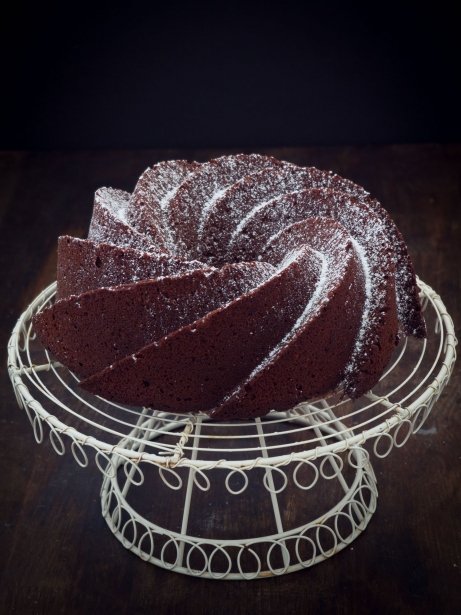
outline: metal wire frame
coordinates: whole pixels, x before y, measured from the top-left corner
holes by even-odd
[[[333,453],[372,441],[379,456],[382,445],[390,440],[383,434],[396,433],[402,438],[409,430],[409,421],[420,427],[448,381],[456,358],[456,341],[452,321],[440,298],[430,287],[419,280],[427,320],[434,319],[434,330],[429,338],[423,341],[405,339],[376,389],[355,402],[335,396],[302,404],[287,412],[272,412],[260,421],[211,422],[205,414],[174,414],[130,407],[103,400],[79,390],[77,378],[49,356],[35,339],[31,320],[33,315],[54,300],[55,284],[44,290],[19,318],[8,345],[8,369],[19,404],[26,409],[37,439],[43,439],[43,423],[49,426],[52,443],[60,452],[66,448],[62,436],[67,436],[81,454],[81,446],[89,446],[105,454],[116,452],[135,461],[142,459],[170,468],[193,463],[196,468],[209,468],[211,463],[219,462],[233,468],[250,467],[256,463],[276,466],[290,459],[309,460],[328,453]],[[143,431],[151,437],[140,439],[134,427],[139,426],[139,417],[145,417]],[[205,446],[195,443],[192,436],[199,424]],[[264,447],[257,437],[256,425],[265,424]],[[331,428],[331,433],[324,433],[321,440],[315,430],[318,423]],[[335,423],[339,415],[344,426],[339,439]],[[405,365],[405,369],[396,382],[393,376]],[[291,435],[290,452],[285,440]],[[407,355],[412,355],[410,364]]]
[[[456,341],[452,322],[440,298],[430,287],[419,281],[430,334],[426,341],[405,340],[374,391],[354,402],[335,396],[302,404],[287,412],[272,412],[261,420],[212,423],[204,413],[175,415],[146,408],[132,408],[88,395],[78,388],[78,380],[65,368],[54,361],[35,339],[31,316],[54,300],[55,284],[44,290],[18,320],[8,345],[8,368],[19,405],[25,409],[38,443],[44,440],[44,425],[48,426],[50,442],[57,454],[64,455],[68,443],[76,462],[84,468],[89,464],[88,451],[93,451],[96,464],[104,476],[101,493],[102,513],[111,530],[124,546],[151,563],[183,573],[215,579],[254,579],[287,573],[318,563],[349,545],[366,527],[376,507],[377,487],[367,448],[380,457],[388,456],[394,446],[401,447],[423,424],[450,377],[456,357]],[[192,505],[195,492],[211,493],[220,484],[234,498],[246,498],[261,475],[269,513],[274,519],[274,532],[256,537],[243,536],[233,539],[191,534],[188,530],[190,521],[197,512]],[[132,492],[147,487],[148,469],[155,469],[164,489],[184,493],[180,531],[141,515],[130,501]],[[279,498],[289,484],[301,497],[312,496],[327,484],[337,483],[343,495],[310,521],[286,528]]]

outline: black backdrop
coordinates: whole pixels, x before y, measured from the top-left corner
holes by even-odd
[[[438,3],[426,14],[420,5],[394,8],[388,3],[368,3],[373,11],[304,3],[300,9],[283,2],[275,11],[266,3],[252,3],[243,8],[235,3],[189,4],[168,3],[168,7],[131,3],[120,9],[114,2],[89,5],[66,3],[29,5],[19,0],[1,12],[2,102],[0,148],[163,147],[242,147],[282,145],[426,142],[460,141],[459,36],[455,16]]]

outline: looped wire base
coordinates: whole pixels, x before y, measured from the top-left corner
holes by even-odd
[[[173,483],[168,475],[163,476],[163,484],[149,471],[136,475],[140,468],[118,455],[110,459],[105,469],[101,493],[102,513],[110,529],[121,543],[144,560],[177,572],[217,579],[252,579],[292,572],[322,561],[350,544],[366,527],[376,507],[377,494],[376,479],[366,449],[358,447],[349,450],[346,456],[330,455],[312,461],[287,463],[283,468],[256,467],[245,475],[230,475],[217,466],[204,475],[191,465]],[[138,505],[136,495],[129,490],[145,484],[153,499],[161,498],[165,489],[178,490],[183,497],[178,507],[182,518],[169,514],[162,518],[157,512]],[[237,519],[241,536],[226,539],[225,518]],[[290,504],[284,506],[284,490],[290,493]],[[302,522],[302,512],[313,517],[311,522]],[[245,529],[251,528],[254,535],[244,536]],[[202,531],[193,535],[190,526]],[[213,521],[212,527],[205,523],[210,517]],[[243,515],[252,515],[251,524]],[[242,497],[246,509],[242,515]],[[317,496],[321,488],[323,499]]]
[[[173,414],[121,405],[87,394],[78,387],[77,377],[51,358],[35,337],[31,317],[54,299],[55,284],[44,290],[20,317],[8,344],[8,368],[19,405],[26,410],[36,441],[41,443],[47,434],[56,453],[62,456],[69,449],[79,466],[87,467],[92,459],[103,476],[101,497],[102,515],[119,542],[146,561],[182,573],[214,579],[255,579],[296,571],[322,561],[348,546],[367,526],[376,506],[378,492],[370,456],[386,457],[394,447],[401,447],[421,428],[450,377],[456,357],[456,341],[453,324],[438,294],[419,280],[428,331],[428,340],[404,339],[377,387],[355,402],[336,395],[302,404],[286,412],[272,412],[260,419],[214,423],[205,414]]]

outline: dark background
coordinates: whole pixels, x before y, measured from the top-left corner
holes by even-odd
[[[260,150],[299,164],[329,168],[362,184],[383,202],[403,233],[419,275],[441,294],[461,339],[461,297],[459,221],[461,150],[460,142],[459,21],[438,2],[430,11],[381,3],[376,13],[332,6],[270,9],[262,4],[244,9],[231,2],[212,9],[175,3],[168,10],[131,3],[122,12],[114,2],[86,7],[82,2],[30,6],[20,1],[0,10],[0,147],[40,151],[0,152],[0,269],[3,275],[0,297],[0,347],[4,349],[15,321],[24,308],[55,276],[57,235],[86,236],[94,189],[105,184],[131,189],[141,170],[160,159],[188,157],[204,160],[238,148]],[[36,445],[25,413],[18,408],[6,373],[5,354],[0,369],[1,446],[0,451],[0,554],[0,613],[137,613],[219,613],[235,615],[285,613],[410,614],[459,613],[461,597],[459,436],[460,432],[461,372],[458,368],[427,422],[427,429],[384,460],[374,459],[380,490],[378,509],[365,535],[329,561],[300,573],[253,583],[224,583],[193,579],[150,566],[125,551],[108,531],[99,509],[100,477],[95,467],[80,471],[69,452],[62,458],[52,452],[48,437],[42,446]]]
[[[367,8],[338,7],[333,4],[301,3],[302,8],[285,3],[274,10],[267,2],[241,6],[234,2],[206,4],[168,2],[161,8],[154,3],[124,3],[122,10],[116,3],[17,3],[1,10],[0,29],[3,94],[0,130],[0,149],[237,147],[446,142],[460,141],[459,34],[454,13],[438,2],[426,13],[421,4],[397,6],[387,3],[369,3]]]

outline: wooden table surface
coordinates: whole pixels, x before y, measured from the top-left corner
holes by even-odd
[[[151,566],[128,552],[113,538],[101,516],[99,499],[100,477],[95,467],[81,470],[69,454],[58,458],[48,442],[37,446],[24,411],[18,410],[3,362],[0,381],[1,417],[1,548],[0,613],[219,613],[223,614],[318,613],[461,613],[461,445],[460,371],[456,366],[451,381],[433,410],[425,430],[387,458],[373,462],[379,483],[378,508],[366,531],[353,545],[329,560],[304,571],[277,578],[250,582],[219,582],[187,577]],[[186,157],[201,160],[226,152],[221,151],[142,150],[138,151],[10,152],[0,153],[0,223],[2,284],[0,298],[0,340],[5,353],[10,332],[21,311],[55,275],[56,239],[61,233],[85,237],[91,211],[93,190],[105,185],[130,190],[145,167],[161,159]],[[388,209],[405,236],[419,276],[439,292],[455,322],[458,338],[461,319],[461,282],[460,213],[461,145],[427,145],[285,148],[260,150],[297,163],[329,168],[366,186]]]

